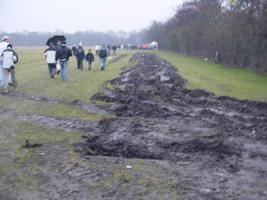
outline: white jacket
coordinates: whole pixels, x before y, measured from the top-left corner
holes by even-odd
[[[2,65],[4,69],[10,69],[10,68],[15,66],[15,62],[19,61],[18,60],[17,54],[11,49],[9,48],[5,50],[4,50],[1,56],[1,60],[3,61],[3,65]]]
[[[3,51],[7,49],[7,45],[10,43],[4,41],[2,42],[0,42],[0,57],[2,55]],[[0,60],[0,64],[2,64],[2,60]]]
[[[46,62],[49,64],[55,64],[56,62],[56,58],[55,60],[56,56],[56,50],[51,48],[49,48],[45,50],[44,55],[46,59]]]

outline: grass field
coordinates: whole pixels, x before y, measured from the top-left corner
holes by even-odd
[[[83,162],[79,154],[74,153],[72,145],[80,141],[83,133],[78,131],[70,132],[51,128],[34,123],[18,120],[17,116],[21,115],[25,116],[33,114],[37,114],[58,119],[64,118],[87,122],[93,122],[98,121],[104,117],[88,112],[71,105],[70,103],[78,99],[83,102],[90,103],[90,97],[97,92],[101,90],[101,84],[118,76],[123,67],[127,65],[133,51],[125,52],[124,55],[118,54],[119,60],[108,61],[108,67],[104,72],[99,69],[98,59],[97,58],[92,71],[86,70],[86,64],[83,72],[76,69],[75,59],[71,57],[68,68],[69,71],[68,82],[62,82],[57,74],[55,79],[48,78],[48,70],[43,55],[43,49],[37,48],[16,48],[19,56],[19,63],[16,69],[16,74],[19,85],[17,92],[26,96],[37,96],[55,99],[65,103],[49,104],[45,102],[25,98],[22,96],[15,97],[6,95],[0,95],[0,178],[0,186],[12,186],[13,190],[17,190],[21,194],[27,194],[31,195],[31,191],[35,191],[39,184],[45,184],[45,179],[37,176],[33,176],[29,171],[38,173],[43,170],[58,171],[58,166],[39,163],[43,161],[38,150],[20,148],[25,144],[25,139],[29,139],[31,143],[40,143],[46,146],[59,146],[65,149],[64,156],[64,162],[76,162],[81,164]],[[180,56],[170,52],[159,51],[155,52],[178,68],[179,74],[188,81],[186,85],[190,88],[197,88],[206,89],[218,95],[225,95],[243,99],[250,99],[254,100],[267,101],[267,76],[257,74],[253,72],[245,70],[227,68],[197,59]],[[115,169],[108,178],[104,179],[99,188],[103,188],[110,187],[114,182],[127,181],[132,181],[132,174],[136,173],[140,173],[143,181],[148,181],[153,191],[163,190],[167,188],[168,180],[161,180],[155,179],[153,173],[148,175],[146,168],[152,165],[153,170],[157,169],[154,165],[148,162],[131,161],[135,166],[135,170],[130,173],[120,168]],[[113,170],[113,168],[109,168],[108,164],[105,164],[104,169],[109,170]],[[26,195],[21,199],[28,199]],[[83,165],[89,166],[87,162]],[[97,164],[93,167],[98,168]],[[49,154],[49,148],[46,153]]]
[[[97,58],[92,71],[88,71],[86,63],[84,63],[84,71],[78,71],[76,68],[76,59],[71,57],[68,68],[68,82],[61,82],[59,75],[54,79],[49,78],[47,65],[43,56],[44,49],[36,48],[17,48],[16,50],[19,56],[19,63],[16,68],[16,76],[19,86],[17,92],[29,96],[37,96],[56,99],[66,103],[60,104],[48,104],[45,102],[33,100],[21,97],[16,97],[0,95],[0,109],[11,109],[14,113],[5,112],[0,114],[0,147],[1,151],[0,156],[0,175],[6,183],[13,184],[15,188],[21,191],[27,190],[35,185],[36,178],[25,176],[25,171],[21,168],[31,159],[32,149],[24,149],[20,148],[25,144],[25,139],[27,139],[32,143],[41,143],[45,145],[60,145],[68,150],[68,154],[73,160],[73,144],[80,141],[82,132],[66,132],[41,126],[28,122],[16,120],[18,115],[39,114],[45,116],[57,118],[66,118],[85,121],[99,121],[102,117],[95,114],[84,111],[68,104],[77,99],[84,102],[90,102],[90,97],[100,90],[102,84],[106,81],[115,78],[120,72],[123,67],[127,65],[130,55],[126,54],[117,56],[121,58],[114,62],[109,60],[105,71],[100,71],[98,59]],[[18,174],[14,177],[9,174],[14,173]],[[3,151],[6,156],[2,156]]]
[[[187,87],[192,89],[194,88],[198,88],[207,90],[219,96],[227,96],[234,97],[240,99],[245,99],[261,101],[267,101],[267,74],[259,74],[255,72],[248,70],[236,68],[231,68],[209,62],[207,62],[202,59],[186,57],[187,56],[178,55],[172,52],[158,51],[156,53],[166,60],[173,64],[178,70],[178,72],[183,78],[187,80]]]

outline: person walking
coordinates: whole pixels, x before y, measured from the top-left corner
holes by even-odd
[[[72,52],[73,56],[76,56],[77,48],[75,44],[73,44],[72,48]]]
[[[46,59],[47,65],[48,63],[48,68],[49,76],[52,78],[54,78],[54,76],[56,73],[56,51],[55,47],[53,43],[50,43],[48,48],[45,50],[44,55]]]
[[[56,54],[56,61],[58,61],[59,59],[61,71],[60,74],[61,72],[61,80],[63,81],[67,81],[68,65],[69,56],[70,58],[72,55],[71,49],[66,46],[66,42],[63,42],[59,48],[57,49]]]
[[[100,67],[102,71],[105,70],[106,65],[106,61],[108,54],[107,50],[104,45],[103,45],[100,50],[98,55],[100,59]]]
[[[0,43],[0,57],[4,51],[5,50],[6,50],[9,43],[10,38],[7,36],[3,36],[2,41]],[[0,60],[0,86],[4,86],[4,80],[3,73],[3,69],[2,64],[3,66],[2,60]]]
[[[83,61],[85,58],[85,54],[82,46],[80,44],[77,49],[76,55],[77,61],[77,69],[79,70],[83,70]]]
[[[86,55],[86,60],[88,63],[88,70],[91,70],[92,66],[92,64],[94,61],[94,56],[92,52],[91,53],[91,49],[89,49],[87,54]]]
[[[18,56],[16,52],[12,49],[12,45],[10,44],[8,44],[7,47],[7,49],[2,52],[1,56],[3,71],[4,89],[5,89],[4,92],[6,93],[8,92],[9,78],[9,72],[11,75],[12,86],[16,89],[18,84],[17,83],[15,75],[15,65],[18,61]]]

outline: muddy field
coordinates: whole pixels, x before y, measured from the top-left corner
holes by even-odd
[[[267,103],[237,100],[227,97],[216,97],[211,93],[201,90],[189,90],[185,88],[185,82],[177,73],[174,67],[156,55],[138,53],[133,56],[128,66],[124,70],[119,77],[106,83],[102,88],[102,92],[94,95],[91,103],[86,103],[77,99],[71,102],[24,94],[18,92],[7,94],[8,97],[19,100],[41,102],[47,106],[56,104],[68,106],[101,116],[109,116],[98,122],[90,122],[75,118],[63,118],[42,115],[38,113],[19,114],[15,109],[0,108],[0,118],[11,118],[23,122],[29,122],[52,131],[59,130],[68,135],[78,132],[82,133],[82,142],[74,145],[75,154],[62,144],[31,144],[27,146],[30,154],[29,159],[19,165],[19,169],[10,169],[0,180],[0,200],[13,199],[30,200],[43,199],[55,200],[59,199],[70,200],[117,200],[136,199],[155,200],[174,199],[195,200],[220,199],[265,200],[267,195]],[[15,162],[19,159],[3,148],[0,152],[0,164],[5,167],[9,163]],[[100,101],[109,103],[100,105],[93,101]],[[17,183],[15,177],[21,177],[22,181]]]
[[[97,155],[115,157],[161,160],[165,161],[168,166],[166,170],[172,171],[171,176],[183,183],[183,199],[266,199],[267,195],[267,103],[242,101],[226,97],[216,97],[212,94],[202,90],[185,90],[185,82],[170,64],[151,54],[135,54],[131,60],[134,66],[126,68],[119,78],[110,82],[115,87],[111,90],[105,88],[103,92],[93,96],[93,100],[99,100],[114,103],[109,110],[117,115],[111,119],[104,119],[99,123],[97,132],[89,134],[86,143],[78,145],[76,149],[84,155]]]

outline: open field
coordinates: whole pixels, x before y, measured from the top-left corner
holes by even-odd
[[[16,72],[19,85],[18,91],[0,95],[0,199],[19,199],[23,200],[64,199],[68,200],[79,199],[122,199],[205,199],[209,198],[226,199],[263,199],[266,195],[266,135],[267,107],[265,103],[249,101],[240,101],[226,97],[218,98],[207,92],[200,90],[188,90],[183,87],[206,89],[218,95],[228,95],[236,98],[267,101],[267,77],[244,70],[236,69],[227,69],[204,61],[178,56],[169,52],[155,52],[175,66],[180,74],[187,82],[175,74],[173,67],[155,56],[138,54],[131,59],[133,52],[120,53],[108,61],[108,68],[103,72],[99,70],[98,59],[90,72],[84,67],[84,71],[76,70],[75,59],[71,58],[69,65],[69,82],[61,82],[58,75],[55,79],[48,78],[48,70],[42,54],[44,49],[19,48],[17,51],[20,59]],[[25,140],[29,140],[30,144],[26,145]]]

